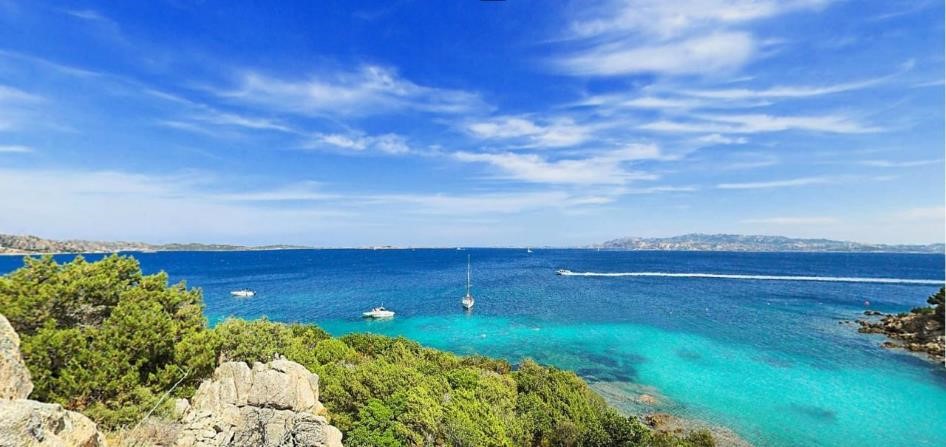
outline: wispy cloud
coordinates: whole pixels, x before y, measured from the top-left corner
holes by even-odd
[[[920,207],[908,209],[898,213],[898,217],[907,220],[936,220],[941,221],[946,220],[946,208],[939,206],[934,206],[932,207]]]
[[[633,180],[652,180],[659,177],[655,174],[630,170],[624,164],[634,161],[662,159],[663,155],[656,145],[631,145],[622,149],[607,151],[586,158],[560,159],[552,161],[536,154],[504,153],[485,153],[457,152],[452,155],[459,161],[486,163],[496,168],[502,173],[499,177],[508,179],[534,183],[563,184],[624,184]]]
[[[778,86],[762,89],[713,89],[683,90],[679,92],[684,95],[710,99],[729,100],[762,99],[789,98],[801,98],[826,95],[863,89],[886,82],[910,70],[914,65],[914,61],[907,61],[897,72],[883,76],[830,85],[818,86]]]
[[[41,97],[10,86],[0,85],[0,104],[4,103],[21,102],[37,102],[41,100]]]
[[[715,132],[714,134],[710,134],[699,137],[696,140],[701,143],[712,144],[719,144],[723,145],[734,144],[744,144],[748,142],[747,138],[743,137],[734,137],[724,136]]]
[[[931,159],[927,160],[892,161],[888,160],[863,160],[856,163],[866,166],[882,168],[904,168],[913,167],[942,164],[944,163],[944,159]]]
[[[820,225],[837,223],[838,219],[833,217],[823,216],[816,216],[812,217],[774,217],[745,219],[741,223],[760,224],[785,225]]]
[[[333,133],[329,134],[323,133],[317,133],[303,146],[310,149],[315,149],[329,147],[359,152],[370,149],[389,154],[405,154],[411,151],[411,149],[406,138],[400,135],[392,133],[374,136],[370,136],[357,133],[343,134]]]
[[[553,61],[553,65],[570,74],[608,76],[641,73],[682,74],[701,74],[732,70],[743,66],[757,54],[760,44],[746,26],[752,22],[804,9],[816,9],[828,2],[820,0],[691,0],[670,2],[658,0],[615,0],[588,9],[588,13],[574,22],[564,39],[576,47],[569,53]]]
[[[289,79],[271,76],[256,71],[245,71],[234,88],[213,89],[220,97],[277,111],[316,116],[339,115],[370,115],[397,110],[412,110],[426,112],[451,114],[471,112],[488,108],[478,94],[460,90],[439,88],[420,85],[400,77],[394,69],[374,65],[366,65],[352,71],[321,72],[302,79]]]
[[[743,114],[739,115],[719,114],[704,114],[694,116],[700,120],[681,121],[661,120],[640,125],[641,129],[663,132],[688,133],[730,133],[745,134],[797,130],[844,134],[851,134],[879,132],[881,128],[862,124],[851,118],[839,115],[805,116],[782,116],[763,114]]]
[[[629,46],[622,44],[607,44],[558,60],[557,65],[565,72],[575,75],[588,75],[609,76],[642,73],[692,74],[722,71],[744,65],[756,51],[755,44],[747,33],[737,32],[720,32],[675,42],[645,46]]]
[[[33,152],[33,148],[27,146],[19,145],[0,145],[0,154],[5,153],[11,154],[16,153],[22,154],[23,153],[29,153]]]
[[[107,21],[108,19],[98,12],[93,10],[87,9],[82,10],[63,10],[64,13],[73,17],[85,20],[96,21]]]
[[[548,120],[543,124],[538,124],[534,121],[524,117],[512,116],[504,116],[482,121],[469,122],[464,126],[467,132],[477,138],[491,140],[514,139],[523,139],[528,142],[527,146],[534,147],[563,147],[577,145],[589,139],[591,132],[589,127],[576,124],[571,118],[557,118]]]
[[[830,183],[831,179],[824,177],[804,177],[794,179],[778,180],[759,182],[731,183],[721,183],[716,186],[720,189],[732,189],[736,190],[753,189],[766,189],[790,187],[795,187],[812,185]]]

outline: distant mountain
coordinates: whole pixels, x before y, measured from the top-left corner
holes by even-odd
[[[782,252],[903,252],[926,253],[943,253],[946,248],[945,244],[905,245],[871,244],[823,239],[801,239],[778,236],[720,234],[688,234],[663,238],[639,238],[631,237],[611,240],[600,244],[593,245],[592,248],[624,250],[710,251]]]
[[[103,241],[71,240],[61,241],[46,239],[30,235],[18,235],[0,234],[0,254],[31,254],[54,253],[108,253],[122,251],[230,251],[280,249],[298,249],[307,247],[288,245],[251,246],[215,244],[183,243],[161,244],[151,244],[139,242],[129,242],[119,241],[115,242]]]

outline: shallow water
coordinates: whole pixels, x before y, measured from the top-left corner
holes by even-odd
[[[838,322],[861,317],[867,300],[871,309],[894,312],[921,305],[937,286],[910,282],[943,279],[944,259],[942,255],[631,252],[572,250],[471,250],[317,250],[220,253],[191,252],[136,254],[146,271],[167,270],[172,278],[204,289],[207,315],[213,323],[230,316],[316,323],[335,334],[365,331],[404,336],[433,347],[464,354],[479,353],[517,361],[524,357],[576,371],[612,403],[628,411],[665,411],[726,426],[759,446],[834,445],[889,446],[946,445],[946,370],[911,355],[879,348],[881,336],[858,334],[855,325]],[[467,254],[473,257],[475,310],[465,314],[458,303],[464,292]],[[578,272],[613,273],[643,272],[705,274],[712,276],[555,276],[558,267]],[[382,303],[398,313],[391,321],[362,321],[359,312]],[[244,287],[256,289],[258,296],[248,299],[231,298],[228,291]],[[846,281],[806,281],[763,278],[773,276],[842,278]],[[0,257],[0,273],[20,266],[19,258]],[[641,392],[657,397],[656,405],[639,402]],[[858,278],[882,278],[895,281],[859,282]]]

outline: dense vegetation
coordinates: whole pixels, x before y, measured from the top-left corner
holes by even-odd
[[[111,256],[91,264],[80,257],[61,266],[50,258],[26,259],[24,267],[0,279],[0,308],[22,336],[22,350],[36,385],[32,397],[82,411],[106,427],[118,427],[136,422],[175,384],[173,395],[187,397],[221,360],[267,361],[280,354],[305,366],[321,377],[321,398],[333,423],[344,432],[347,446],[453,445],[458,446],[632,446],[641,445],[668,446],[713,445],[705,431],[683,438],[652,432],[635,418],[624,417],[612,409],[573,373],[544,367],[527,360],[514,369],[505,361],[476,356],[462,357],[427,348],[406,339],[357,334],[334,338],[316,326],[230,319],[211,329],[203,318],[201,292],[181,284],[169,286],[166,274],[143,275],[134,258]]]

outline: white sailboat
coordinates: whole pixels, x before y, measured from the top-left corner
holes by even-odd
[[[464,309],[469,310],[474,306],[475,302],[474,298],[471,293],[471,268],[470,257],[468,254],[468,271],[467,292],[465,297],[460,301]]]
[[[231,296],[240,297],[251,297],[255,296],[256,292],[250,289],[248,289],[244,288],[244,289],[235,290],[230,292]]]

